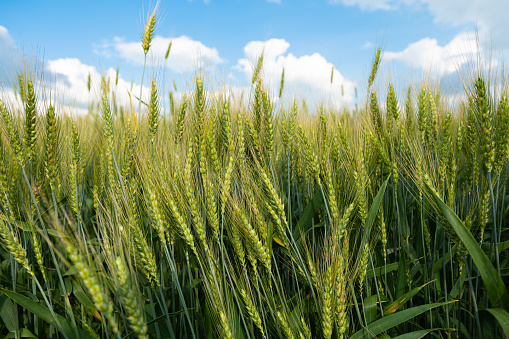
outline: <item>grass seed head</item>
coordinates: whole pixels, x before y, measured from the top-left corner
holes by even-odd
[[[372,68],[368,82],[368,90],[372,85],[373,83],[379,67],[381,59],[381,48],[378,48],[376,53]]]
[[[150,17],[145,27],[144,33],[142,39],[142,45],[144,52],[145,56],[147,54],[151,46],[151,44],[154,32],[154,28],[156,20],[155,15],[155,9],[154,11]]]
[[[57,148],[58,143],[57,141],[56,120],[54,107],[50,105],[47,112],[46,117],[46,155],[45,168],[46,176],[50,184],[52,191],[57,189]]]
[[[155,81],[152,81],[152,85],[150,98],[149,113],[149,137],[153,145],[154,143],[155,137],[157,129],[159,122],[159,110],[157,90]]]
[[[28,79],[27,86],[25,110],[25,145],[27,152],[27,156],[29,160],[34,160],[35,156],[36,141],[36,120],[37,116],[36,107],[36,100],[34,88],[32,81]]]
[[[170,40],[167,50],[165,54],[165,60],[167,60],[170,54],[171,49],[172,45],[172,42],[174,41]]]

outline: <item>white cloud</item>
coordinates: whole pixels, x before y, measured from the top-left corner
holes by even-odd
[[[404,50],[397,52],[393,52],[389,51],[384,53],[385,60],[399,60],[411,66],[421,68],[437,71],[441,73],[451,73],[456,71],[463,65],[474,60],[478,52],[477,42],[475,38],[465,33],[460,33],[444,46],[440,46],[437,40],[427,37],[408,45]]]
[[[436,0],[419,0],[426,6],[437,22],[458,26],[463,25],[474,25],[479,32],[479,37],[484,44],[494,44],[494,46],[489,46],[509,52],[509,34],[507,34],[507,16],[509,12],[509,1],[505,0],[471,0],[467,1],[457,0],[450,0],[446,1]]]
[[[12,88],[7,88],[1,87],[0,95],[0,99],[4,104],[8,106],[8,110],[10,105],[17,104],[18,100],[17,101],[18,98],[16,94]]]
[[[93,102],[98,101],[100,97],[100,89],[101,75],[94,66],[83,64],[79,59],[73,58],[62,58],[64,59],[50,60],[47,64],[47,70],[55,75],[55,80],[51,87],[52,92],[54,92],[57,100],[66,105],[70,105],[75,104],[82,108]],[[118,84],[115,89],[116,99],[120,104],[125,105],[129,104],[129,96],[128,94],[131,90],[131,83],[126,81],[119,74]],[[115,86],[116,70],[110,67],[104,74],[110,78],[110,86],[111,90]],[[132,92],[135,96],[139,96],[140,86],[135,83],[132,88]],[[143,99],[147,100],[151,89],[145,86],[143,88]],[[88,91],[88,77],[89,73],[91,77],[91,92]],[[133,97],[133,103],[137,100]]]
[[[92,96],[88,91],[87,85],[88,79],[88,75],[89,73],[94,84],[100,82],[100,75],[95,68],[95,67],[83,64],[79,59],[73,58],[64,58],[66,59],[49,60],[47,63],[47,70],[56,75],[54,87],[57,93],[60,93],[68,99],[72,97],[72,99],[79,103],[87,103],[92,101]]]
[[[449,73],[456,71],[462,66],[474,60],[478,55],[482,55],[483,46],[503,51],[507,55],[509,51],[509,34],[505,33],[507,29],[507,13],[509,13],[509,1],[501,0],[416,0],[330,0],[329,4],[341,4],[347,6],[357,6],[362,10],[394,10],[406,5],[407,9],[419,10],[426,9],[433,18],[435,22],[452,26],[469,26],[471,31],[477,30],[479,37],[479,47],[475,37],[464,32],[458,34],[446,45],[440,46],[435,38],[427,37],[411,43],[402,51],[384,53],[385,60],[398,60],[415,67],[424,68],[435,71]],[[492,66],[497,64],[497,55],[488,55],[487,57],[495,59],[486,61]],[[484,67],[487,65],[481,64],[477,67]],[[362,47],[369,47],[368,43]]]
[[[412,9],[419,10],[425,8],[432,16],[436,22],[455,26],[468,25],[472,28],[478,28],[481,38],[486,39],[494,38],[496,48],[509,49],[509,34],[506,34],[507,28],[507,13],[509,13],[509,1],[505,0],[438,0],[330,0],[329,4],[341,4],[347,6],[357,6],[362,10],[394,10],[400,8],[403,4]]]
[[[281,0],[265,0],[269,3],[275,3],[280,4],[281,2]]]
[[[31,63],[27,65],[20,65],[17,57],[18,49],[12,37],[4,26],[0,26],[0,80],[2,80],[2,72],[7,71],[5,84],[0,83],[0,98],[8,104],[14,107],[21,107],[22,103],[10,85],[10,80],[14,79],[16,72],[27,72],[24,66],[39,75],[41,71],[45,76],[34,76],[34,84],[39,108],[43,111],[47,108],[50,96],[53,105],[70,112],[86,113],[89,103],[100,101],[100,91],[101,73],[110,78],[110,87],[115,89],[117,103],[124,105],[129,104],[129,98],[128,91],[132,91],[135,96],[139,96],[140,84],[132,84],[125,80],[119,74],[118,85],[115,87],[116,69],[110,68],[103,72],[99,72],[96,67],[82,63],[78,58],[63,58],[47,61],[43,66],[40,59],[28,57]],[[148,101],[150,90],[148,86],[143,86],[143,100]],[[91,92],[88,91],[88,77],[89,73],[91,77]],[[133,97],[133,103],[138,101]],[[18,71],[17,67],[21,67]]]
[[[219,56],[217,49],[209,47],[200,42],[183,35],[173,39],[157,36],[153,38],[149,52],[147,56],[147,62],[157,65],[163,64],[165,55],[170,41],[172,41],[171,51],[168,59],[165,63],[171,70],[180,73],[191,71],[201,67],[213,67],[225,61]],[[96,54],[109,56],[116,55],[135,64],[140,65],[144,64],[144,52],[140,42],[129,42],[122,38],[115,37],[112,42],[105,42],[93,50]]]
[[[245,58],[239,60],[235,67],[245,73],[247,79],[250,81],[258,58],[263,51],[264,57],[262,72],[262,79],[266,82],[272,90],[279,90],[282,70],[285,69],[285,92],[296,93],[296,91],[305,92],[313,94],[316,102],[323,100],[333,100],[335,105],[347,105],[352,101],[355,85],[352,81],[346,80],[338,70],[334,68],[334,80],[332,84],[330,83],[331,73],[334,65],[326,60],[323,56],[318,53],[297,57],[291,53],[287,53],[290,45],[285,39],[271,39],[266,41],[252,41],[247,44],[244,49]]]
[[[456,25],[474,23],[478,22],[482,26],[501,25],[505,20],[509,11],[509,2],[505,0],[472,0],[468,1],[458,0],[450,0],[446,1],[436,0],[420,0],[418,1],[427,6],[431,14],[440,22]]]
[[[12,67],[14,66],[13,64],[17,50],[14,40],[8,31],[6,27],[0,25],[0,81],[4,75],[7,79],[12,71],[13,71]]]
[[[1,45],[0,51],[0,55],[4,55],[4,53],[5,53],[16,48],[15,45],[13,38],[10,35],[6,27],[0,25],[0,47]]]
[[[362,10],[392,10],[397,9],[404,5],[417,9],[426,8],[433,16],[437,21],[448,24],[457,25],[468,24],[477,22],[481,25],[489,25],[502,23],[509,11],[509,2],[505,0],[471,0],[467,1],[461,0],[363,0],[329,0],[329,4],[349,6],[357,6]]]
[[[498,53],[486,55],[483,51],[491,50],[500,51],[507,57],[509,53],[509,34],[505,33],[507,29],[507,13],[509,13],[509,0],[472,0],[468,1],[460,0],[384,0],[380,1],[372,0],[331,0],[330,3],[341,4],[348,6],[357,6],[363,10],[391,10],[400,8],[403,4],[409,9],[420,10],[425,9],[431,14],[435,22],[452,26],[459,26],[468,27],[470,31],[477,31],[479,39],[479,44],[474,36],[468,34],[465,29],[446,44],[442,46],[438,44],[437,40],[431,37],[426,37],[411,43],[402,51],[386,52],[383,57],[387,60],[398,60],[415,67],[428,69],[434,71],[449,73],[456,71],[462,66],[470,62],[475,61],[477,56],[482,56],[487,60],[483,60],[475,67],[492,67],[498,64],[499,57]]]

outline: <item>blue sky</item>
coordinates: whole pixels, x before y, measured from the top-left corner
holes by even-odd
[[[365,87],[375,49],[379,46],[384,50],[384,62],[380,77],[382,87],[389,75],[403,86],[424,73],[455,79],[458,70],[477,58],[476,31],[479,37],[481,51],[486,57],[493,49],[498,68],[504,63],[509,50],[509,36],[504,17],[509,11],[509,0],[448,0],[294,0],[241,0],[231,1],[175,0],[160,2],[156,12],[157,25],[144,84],[147,85],[153,74],[158,74],[158,83],[175,79],[179,92],[190,86],[193,73],[199,65],[208,76],[210,89],[227,83],[233,89],[248,89],[253,64],[263,49],[265,56],[264,80],[277,93],[283,66],[286,78],[285,93],[289,98],[298,91],[325,98],[340,106],[352,105],[356,87],[361,94]],[[121,83],[127,89],[133,80],[135,89],[140,82],[143,58],[140,40],[146,20],[157,3],[145,1],[2,1],[0,6],[0,73],[11,75],[20,66],[21,54],[37,57],[38,69],[42,69],[53,82],[55,90],[63,92],[62,97],[82,107],[92,99],[85,89],[88,72],[96,79],[100,74],[112,74],[119,66]],[[163,56],[170,40],[174,42],[170,57],[165,63]],[[334,66],[334,83],[330,85],[330,74]],[[10,87],[4,76],[4,88]]]

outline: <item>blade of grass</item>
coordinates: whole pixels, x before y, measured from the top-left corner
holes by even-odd
[[[413,289],[410,291],[406,293],[390,304],[385,308],[384,314],[387,315],[393,314],[395,312],[402,306],[407,302],[416,294],[431,282],[428,282],[423,285]]]
[[[427,187],[429,192],[442,213],[462,242],[475,263],[485,285],[490,300],[495,307],[502,307],[507,310],[509,310],[509,295],[506,287],[501,277],[491,263],[488,258],[472,235],[459,218],[440,198],[429,185]]]
[[[455,301],[451,301],[446,303],[435,303],[426,305],[418,306],[404,310],[395,313],[380,319],[368,325],[364,328],[357,332],[353,334],[352,339],[369,338],[373,338],[379,334],[384,332],[419,315],[427,311],[440,306],[454,302]]]
[[[361,244],[363,246],[368,240],[369,235],[379,209],[379,207],[383,199],[385,192],[390,176],[383,182],[376,196],[370,209],[367,217]]]
[[[418,339],[422,338],[427,335],[434,331],[442,330],[440,329],[427,329],[425,330],[420,330],[409,333],[406,333],[392,338],[395,339]]]
[[[492,308],[485,310],[488,312],[492,315],[493,315],[500,325],[506,337],[509,335],[509,312],[506,310],[502,308]]]
[[[63,317],[55,313],[55,318],[47,307],[28,298],[24,296],[14,292],[1,288],[0,291],[2,292],[18,304],[31,312],[35,314],[41,319],[45,321],[51,325],[57,328],[56,318],[60,324],[64,334],[69,338],[77,338],[73,325],[70,321]],[[76,328],[78,333],[80,337],[85,338],[89,337],[88,333],[80,328]]]

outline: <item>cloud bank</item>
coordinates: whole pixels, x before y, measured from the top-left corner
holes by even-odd
[[[439,73],[452,73],[458,70],[462,66],[475,60],[478,50],[476,39],[467,33],[460,33],[447,44],[443,46],[439,46],[437,39],[424,38],[416,42],[409,44],[404,50],[396,52],[389,51],[384,53],[384,58],[389,61],[396,60],[403,62],[411,66],[428,70],[435,71]]]
[[[147,60],[149,64],[157,66],[161,64],[164,59],[166,52],[171,41],[172,44],[171,51],[165,65],[171,70],[178,73],[182,73],[194,70],[198,68],[212,68],[225,62],[219,55],[217,49],[209,47],[202,43],[184,35],[174,38],[167,38],[160,36],[155,36],[152,41],[150,49],[147,55]],[[112,41],[104,43],[95,50],[96,54],[108,57],[115,56],[137,65],[143,65],[145,57],[143,49],[139,41],[127,41],[123,38],[118,37],[114,37]]]
[[[14,41],[14,40],[9,33],[6,27],[0,25],[0,80],[5,81],[9,80],[9,76],[12,76],[12,68],[16,65],[15,61],[15,57],[18,50]]]
[[[330,0],[329,4],[349,6],[357,6],[362,10],[372,11],[381,10],[397,10],[405,6],[405,10],[426,11],[430,14],[435,22],[455,27],[459,27],[463,30],[449,42],[441,47],[433,37],[424,37],[420,40],[409,43],[407,47],[400,51],[390,51],[385,53],[385,57],[391,60],[398,60],[414,67],[425,68],[433,67],[440,72],[450,73],[455,71],[467,63],[474,60],[479,53],[483,54],[483,46],[490,48],[494,47],[506,55],[509,54],[509,34],[506,34],[507,28],[507,13],[509,13],[509,0],[472,0],[468,1],[460,0],[364,0]],[[471,31],[478,31],[480,46],[478,46],[474,34],[467,34],[467,28]],[[488,60],[486,64],[493,65],[496,61]],[[483,68],[487,65],[477,65]]]
[[[298,57],[291,53],[287,53],[290,43],[283,39],[272,39],[265,41],[250,41],[244,48],[244,58],[239,59],[235,68],[244,73],[247,81],[251,80],[258,57],[263,53],[264,57],[262,72],[262,78],[274,92],[279,90],[282,71],[285,70],[285,79],[284,91],[290,92],[290,96],[300,92],[306,92],[314,95],[315,101],[332,100],[334,104],[339,106],[348,105],[352,102],[355,89],[355,83],[348,80],[324,57],[318,53]],[[333,82],[331,85],[331,72],[333,72]]]

